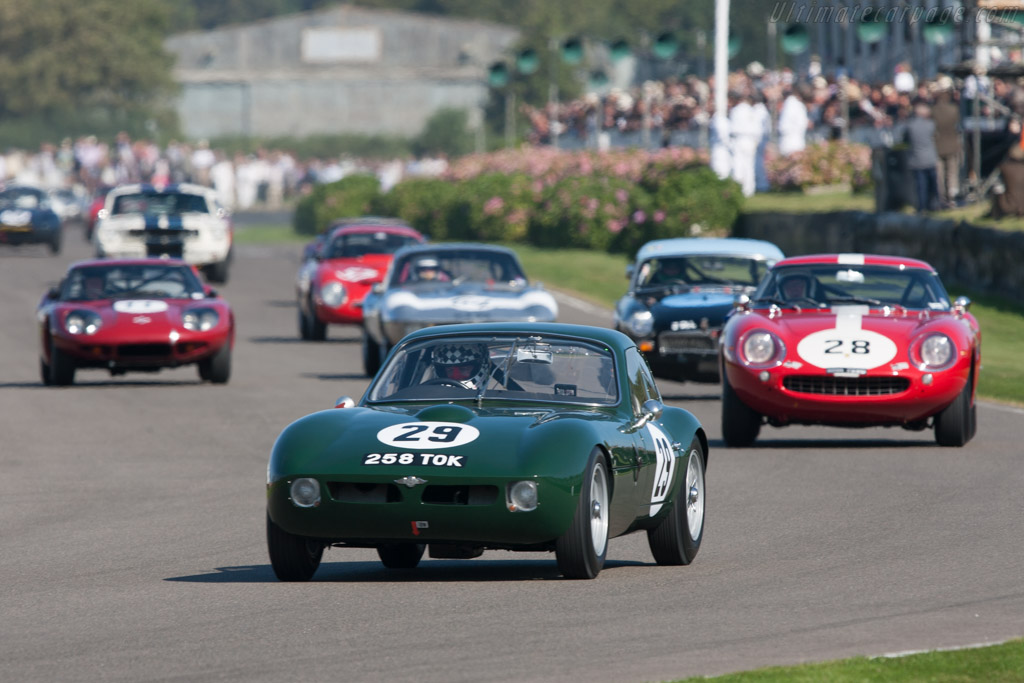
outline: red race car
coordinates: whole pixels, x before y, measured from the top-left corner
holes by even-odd
[[[724,441],[731,446],[748,446],[757,439],[761,425],[816,424],[851,427],[898,426],[912,430],[933,429],[938,445],[962,446],[973,437],[976,427],[975,391],[981,362],[981,333],[966,296],[951,302],[935,270],[926,262],[902,257],[855,254],[829,254],[782,259],[769,272],[751,298],[740,296],[721,336],[719,357],[722,373],[722,428]]]
[[[336,222],[321,238],[306,247],[303,263],[299,270],[296,283],[299,334],[302,339],[321,341],[326,338],[328,324],[363,324],[362,302],[372,286],[382,280],[391,262],[394,252],[402,246],[426,242],[422,234],[405,224],[395,220],[369,217]]]
[[[153,372],[163,368],[197,363],[200,379],[223,384],[229,381],[236,322],[229,304],[203,283],[194,267],[180,259],[152,259],[92,260],[72,264],[61,283],[45,294],[37,309],[41,342],[40,365],[42,382],[47,385],[71,385],[79,368],[104,368],[114,377],[130,371]]]

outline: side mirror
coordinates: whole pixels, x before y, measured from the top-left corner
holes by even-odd
[[[750,299],[749,295],[741,293],[735,296],[733,303],[733,307],[738,310],[744,310],[744,311],[749,309],[751,299]]]
[[[636,422],[632,425],[632,429],[636,430],[641,428],[648,423],[659,418],[662,414],[664,409],[664,404],[656,399],[650,399],[645,401],[642,407],[642,414]]]
[[[351,408],[355,406],[355,402],[351,397],[347,396],[341,396],[336,400],[334,408]]]
[[[958,314],[962,315],[968,311],[972,302],[967,296],[958,296],[953,303],[953,311]]]
[[[54,299],[58,299],[60,295],[60,290],[58,286],[53,286],[48,289],[45,295],[47,299],[53,300]]]
[[[109,216],[109,212],[105,209],[100,209],[98,213],[97,214],[97,219],[100,220],[105,219]]]
[[[371,292],[378,295],[382,294],[385,290],[384,282],[378,282],[373,284],[371,288]]]
[[[205,294],[207,298],[214,298],[218,297],[218,291],[213,288],[209,286],[205,286]]]
[[[625,271],[625,275],[626,279],[631,280],[635,271],[635,264],[631,263],[626,266]]]

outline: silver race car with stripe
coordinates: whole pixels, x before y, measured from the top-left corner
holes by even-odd
[[[392,347],[407,334],[421,328],[447,324],[486,322],[555,322],[559,309],[552,295],[539,284],[530,285],[514,250],[492,245],[451,243],[418,245],[404,248],[396,253],[383,282],[375,285],[364,301],[363,360],[365,373],[373,377]]]

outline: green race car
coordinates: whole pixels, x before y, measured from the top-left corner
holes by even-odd
[[[289,425],[275,441],[268,467],[267,543],[273,571],[281,581],[305,581],[314,576],[326,547],[373,547],[387,568],[416,568],[428,545],[430,558],[470,559],[487,549],[554,551],[560,572],[568,578],[594,578],[604,565],[609,538],[643,530],[658,565],[687,565],[695,558],[703,538],[708,440],[698,420],[687,410],[665,406],[645,360],[631,339],[615,330],[553,323],[482,323],[425,328],[407,335],[392,351],[358,405],[344,396],[334,409],[313,413]]]

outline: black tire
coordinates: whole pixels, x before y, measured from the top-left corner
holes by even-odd
[[[376,375],[380,368],[382,360],[379,346],[368,333],[364,328],[362,334],[362,356],[364,371],[367,376],[372,377]]]
[[[59,349],[51,340],[51,353],[49,366],[50,385],[63,386],[67,386],[73,384],[76,370],[76,365],[73,358]]]
[[[198,362],[198,372],[201,379],[205,381],[209,381],[216,384],[225,384],[229,381],[231,373],[231,353],[230,342],[227,342],[213,355]]]
[[[962,390],[948,406],[936,415],[934,425],[936,442],[942,447],[961,447],[969,441],[973,434],[972,423],[975,412],[971,396],[972,382],[968,381]]]
[[[685,468],[681,475],[680,485],[675,494],[669,514],[657,526],[647,532],[650,549],[657,565],[676,566],[690,564],[696,556],[702,541],[704,525],[705,501],[705,489],[704,470],[706,458],[699,439],[695,438],[689,447]]]
[[[721,425],[724,443],[730,447],[746,447],[752,445],[759,435],[761,424],[761,416],[744,403],[736,394],[728,380],[727,374],[724,370],[721,374],[722,397]]]
[[[557,539],[555,550],[558,568],[566,579],[594,579],[603,567],[607,553],[608,543],[610,503],[610,485],[608,472],[602,453],[596,449],[592,452],[585,472],[577,506],[572,523],[564,535]]]
[[[50,367],[43,358],[40,358],[40,372],[41,380],[44,385],[48,386],[52,385],[52,379]]]
[[[327,324],[320,321],[316,315],[316,309],[311,296],[307,301],[308,313],[305,317],[305,321],[309,336],[303,338],[315,341],[325,341],[327,334]]]
[[[299,335],[301,340],[311,340],[311,334],[309,322],[309,319],[300,302],[297,305],[297,318]]]
[[[289,582],[310,580],[320,565],[324,549],[324,543],[291,534],[278,527],[267,514],[266,520],[267,542],[269,556],[274,573],[279,580]]]
[[[61,252],[62,244],[62,233],[59,228],[48,243],[50,253],[53,255],[57,255]]]
[[[377,547],[377,553],[383,565],[390,569],[411,569],[417,567],[425,551],[425,544],[407,543],[381,545]]]
[[[208,281],[215,284],[227,284],[229,276],[229,259],[208,265],[205,269],[206,276]]]

